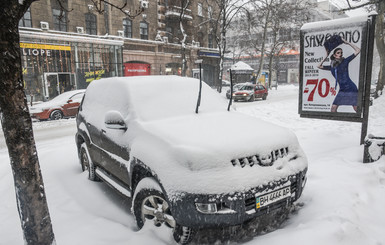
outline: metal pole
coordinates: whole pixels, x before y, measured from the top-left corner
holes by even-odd
[[[228,109],[226,110],[230,111],[230,108],[232,104],[233,90],[233,84],[232,75],[232,71],[230,68],[230,97],[228,107]]]
[[[371,78],[372,69],[373,51],[374,39],[375,23],[376,15],[369,16],[368,23],[367,47],[366,58],[365,84],[364,95],[363,118],[362,123],[361,132],[361,136],[360,145],[364,144],[366,135],[367,135],[368,122],[369,112],[370,92]]]
[[[201,62],[200,61],[199,66],[200,82],[199,87],[199,91],[197,103],[196,110],[195,112],[198,113],[198,109],[200,105],[201,98],[202,82],[201,66]]]

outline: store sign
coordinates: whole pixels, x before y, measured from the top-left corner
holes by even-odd
[[[151,75],[151,66],[150,64],[140,63],[125,63],[124,66],[124,76],[136,76]]]
[[[301,116],[306,115],[316,117],[317,115],[331,117],[361,117],[363,104],[363,91],[364,89],[367,42],[368,35],[367,20],[367,16],[305,24],[301,29],[301,49],[300,72],[300,92],[299,111]]]
[[[56,45],[40,44],[30,43],[20,43],[20,47],[22,50],[22,55],[27,56],[51,56],[53,50],[66,51],[71,51],[71,47],[70,46]]]
[[[198,52],[198,56],[203,57],[209,57],[216,58],[220,58],[220,54],[218,52],[214,52],[199,50]]]

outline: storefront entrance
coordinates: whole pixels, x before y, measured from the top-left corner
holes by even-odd
[[[44,82],[43,86],[44,90],[44,96],[47,100],[51,99],[64,92],[65,92],[76,89],[76,86],[75,75],[70,73],[44,73]]]

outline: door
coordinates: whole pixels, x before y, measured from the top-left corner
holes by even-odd
[[[59,81],[58,74],[56,73],[45,73],[45,84],[44,95],[46,99],[51,99],[55,97],[60,94],[59,91],[59,86],[58,79]]]
[[[66,104],[63,105],[63,112],[65,116],[71,117],[76,116],[77,112],[78,114],[78,109],[82,99],[84,95],[84,92],[80,92],[70,97],[66,103]]]
[[[265,88],[261,85],[256,85],[255,90],[255,97],[258,98],[262,98],[265,92]]]

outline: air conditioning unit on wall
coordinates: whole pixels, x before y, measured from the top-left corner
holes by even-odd
[[[124,37],[124,31],[122,30],[118,30],[117,32],[119,37]]]
[[[145,0],[141,0],[140,2],[140,6],[143,8],[147,9],[149,6],[149,2]]]
[[[76,32],[80,34],[84,34],[84,28],[82,27],[76,27]]]
[[[41,28],[43,30],[49,30],[49,23],[47,22],[40,22]]]

